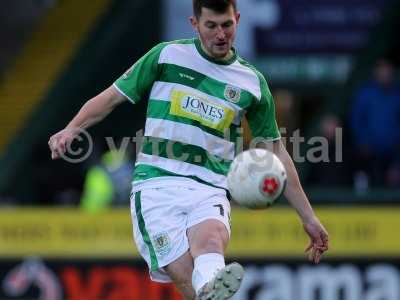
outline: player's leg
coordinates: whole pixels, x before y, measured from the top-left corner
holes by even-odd
[[[195,299],[207,299],[209,295],[217,295],[213,300],[224,300],[229,298],[225,297],[225,292],[233,293],[228,288],[235,290],[238,286],[238,280],[243,274],[243,269],[225,267],[223,253],[229,239],[229,218],[230,206],[224,192],[209,191],[205,189],[200,191],[189,188],[172,187],[169,188],[146,189],[133,194],[131,199],[135,241],[139,251],[146,261],[149,267],[152,280],[162,282],[168,282],[172,280],[183,294],[186,300],[192,300],[195,296],[190,283],[196,282],[194,286],[199,292],[202,285],[210,287],[204,297]],[[214,289],[213,276],[219,271],[216,278],[221,278],[226,287]],[[194,281],[191,276],[193,268],[198,276],[194,276]],[[189,234],[193,244],[189,245]],[[187,201],[196,199],[200,197],[199,201]],[[194,262],[192,255],[196,257]]]
[[[190,252],[194,260],[194,268],[192,278],[192,283],[199,300],[208,299],[222,300],[229,299],[239,288],[244,272],[242,267],[236,263],[225,266],[224,253],[229,241],[230,233],[229,217],[230,211],[230,206],[224,192],[215,193],[215,190],[208,193],[202,190],[203,199],[193,212],[189,218],[189,224],[191,221],[193,225],[188,228],[188,236]]]
[[[187,204],[187,200],[178,200],[183,198],[181,189],[177,188],[148,188],[137,192],[132,195],[131,203],[132,205],[132,217],[135,242],[139,252],[146,261],[150,271],[150,276],[153,281],[166,283],[171,281],[175,283],[177,287],[184,295],[186,300],[190,300],[194,299],[194,293],[191,286],[191,275],[193,267],[193,260],[188,251],[189,247],[186,231],[187,216],[185,206],[179,203]]]
[[[195,290],[198,293],[201,288],[214,277],[217,271],[225,267],[224,252],[229,240],[229,234],[224,224],[216,219],[209,219],[195,225],[188,229],[188,236],[190,251],[194,261],[194,269],[192,277],[192,283]]]
[[[189,252],[186,252],[185,254],[172,263],[165,267],[167,273],[183,296],[185,300],[194,300],[196,296],[195,292],[192,285],[191,275],[193,271],[193,259]]]
[[[190,252],[193,258],[195,258],[203,254],[210,253],[217,253],[223,255],[229,241],[229,233],[225,225],[221,221],[214,219],[209,219],[193,226],[188,229],[188,236],[190,248]]]
[[[167,273],[179,290],[184,296],[184,300],[190,300],[195,299],[196,294],[192,284],[193,262],[193,257],[198,258],[196,261],[197,265],[196,275],[193,273],[193,278],[198,286],[198,290],[208,282],[212,280],[215,274],[221,269],[225,267],[223,255],[225,249],[228,243],[229,237],[228,231],[223,223],[214,219],[210,219],[193,226],[187,231],[190,247],[190,251],[175,261],[168,265],[165,269]]]

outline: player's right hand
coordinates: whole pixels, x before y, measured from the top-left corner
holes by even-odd
[[[79,130],[78,129],[74,129],[66,128],[51,136],[48,142],[49,147],[51,152],[51,158],[54,160],[59,158],[64,154],[65,154],[72,142],[77,136],[79,132]]]

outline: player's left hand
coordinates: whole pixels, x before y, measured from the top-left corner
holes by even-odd
[[[310,238],[310,242],[308,246],[305,251],[308,255],[309,260],[315,263],[319,263],[323,253],[328,250],[329,246],[329,240],[328,233],[317,217],[315,217],[303,223],[304,230]]]

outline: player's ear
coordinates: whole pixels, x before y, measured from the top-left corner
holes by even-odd
[[[195,16],[191,16],[190,15],[189,20],[192,26],[195,31],[198,31],[198,21],[196,17]]]
[[[235,15],[237,25],[238,23],[239,25],[240,17],[241,16],[239,11],[237,11]]]

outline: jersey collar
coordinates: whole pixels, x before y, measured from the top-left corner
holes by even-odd
[[[197,50],[202,57],[211,62],[216,64],[223,65],[229,65],[236,61],[237,57],[237,53],[235,48],[233,47],[230,49],[234,52],[233,53],[232,57],[226,60],[219,60],[212,57],[207,54],[203,49],[201,45],[201,42],[199,38],[194,38],[194,43],[196,47]]]

